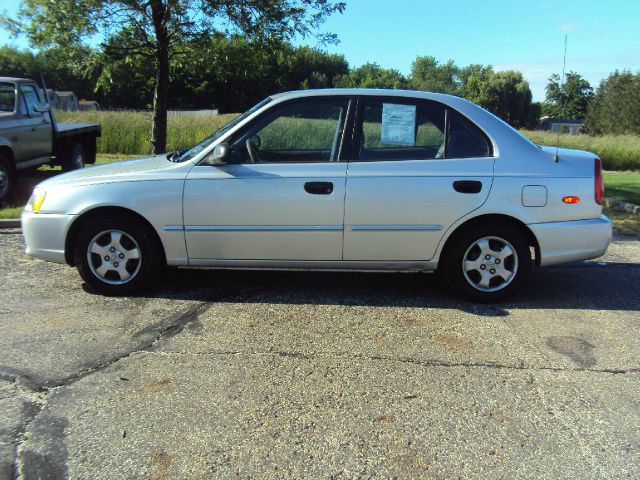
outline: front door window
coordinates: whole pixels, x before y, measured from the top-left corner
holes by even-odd
[[[234,163],[302,163],[339,161],[339,149],[348,103],[346,99],[335,100],[309,101],[286,105],[258,121],[233,142],[230,159]]]

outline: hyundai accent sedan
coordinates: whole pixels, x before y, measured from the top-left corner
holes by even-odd
[[[267,98],[195,146],[172,154],[84,169],[52,178],[37,185],[21,219],[28,255],[76,267],[88,287],[108,295],[126,294],[151,286],[163,266],[239,269],[277,269],[387,271],[441,271],[454,291],[470,299],[483,302],[499,301],[519,290],[534,265],[542,267],[598,257],[604,253],[611,239],[611,222],[602,214],[603,192],[601,162],[594,153],[537,146],[489,112],[461,98],[441,94],[398,90],[332,89],[281,93]]]

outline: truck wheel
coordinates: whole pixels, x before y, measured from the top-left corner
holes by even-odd
[[[150,287],[156,278],[162,264],[160,249],[151,232],[131,219],[112,216],[105,216],[92,219],[82,227],[75,242],[74,251],[75,264],[81,276],[88,286],[96,292],[107,295],[126,295]]]
[[[12,192],[14,186],[15,178],[11,169],[8,161],[6,155],[0,153],[0,205],[6,202],[9,198]]]
[[[68,153],[62,164],[62,170],[66,172],[66,171],[70,171],[83,168],[85,164],[85,153],[83,148],[80,143],[73,144]]]

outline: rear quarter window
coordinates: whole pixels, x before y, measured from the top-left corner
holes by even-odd
[[[446,158],[463,158],[492,156],[492,151],[491,145],[485,134],[475,125],[462,115],[453,110],[449,110],[449,123],[447,135],[447,139]]]

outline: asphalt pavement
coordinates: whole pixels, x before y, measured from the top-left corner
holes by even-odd
[[[551,479],[640,478],[640,240],[617,236],[606,255],[596,261],[536,270],[526,289],[510,301],[499,305],[473,305],[452,296],[436,275],[169,270],[151,295],[108,299],[88,292],[74,269],[25,257],[20,230],[0,230],[0,478],[149,479],[178,478],[547,478]]]

